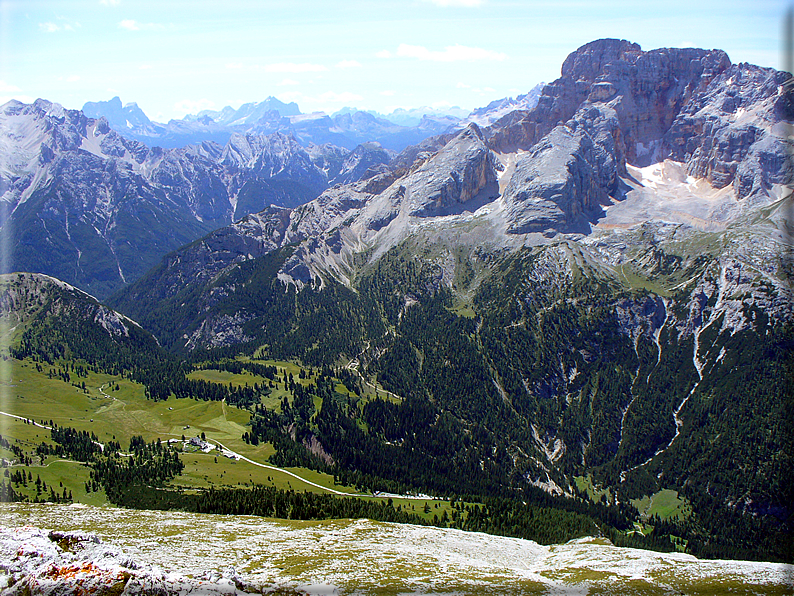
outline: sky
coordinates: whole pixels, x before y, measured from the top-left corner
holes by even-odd
[[[87,101],[107,100],[119,95],[123,103],[136,102],[151,119],[162,122],[201,110],[261,101],[270,96],[297,102],[302,112],[323,111],[331,113],[347,106],[387,113],[397,108],[458,106],[469,111],[500,98],[525,93],[538,83],[557,79],[564,57],[589,41],[606,37],[626,39],[640,44],[644,50],[666,47],[720,48],[733,60],[781,69],[782,19],[793,3],[781,0],[549,1],[491,0],[223,0],[0,0],[0,105],[13,98],[27,103],[41,97],[78,110]]]

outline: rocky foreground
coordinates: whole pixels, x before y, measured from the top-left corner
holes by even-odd
[[[548,594],[791,594],[792,566],[742,561],[706,561],[681,553],[660,553],[615,547],[600,539],[581,539],[561,545],[544,546],[530,541],[462,531],[355,520],[304,522],[269,520],[246,516],[221,516],[168,512],[135,511],[79,506],[7,504],[0,510],[0,595],[60,594],[134,595],[263,594]]]
[[[153,595],[224,594],[229,595],[246,594],[250,588],[239,578],[232,567],[222,573],[208,572],[199,578],[190,578],[175,572],[168,572],[136,560],[120,549],[105,543],[95,534],[78,531],[47,530],[31,526],[0,529],[0,584],[3,596],[36,594],[59,595],[76,594],[109,595]]]

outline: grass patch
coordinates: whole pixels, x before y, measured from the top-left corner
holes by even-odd
[[[86,392],[56,378],[48,378],[46,365],[43,372],[36,371],[35,362],[12,360],[10,380],[4,387],[7,398],[3,400],[0,410],[47,424],[51,421],[60,426],[67,426],[95,433],[100,442],[118,440],[125,451],[132,436],[140,435],[147,441],[196,436],[203,432],[210,442],[218,442],[252,460],[266,465],[274,450],[268,443],[254,446],[245,443],[242,438],[250,418],[250,412],[223,403],[173,398],[158,402],[146,399],[143,386],[118,376],[94,373],[80,379],[86,383]],[[173,481],[173,485],[188,489],[208,487],[260,484],[301,491],[325,492],[321,489],[304,483],[283,471],[263,468],[242,460],[234,461],[219,455],[208,453],[181,454],[186,466],[184,473]],[[27,455],[31,455],[42,441],[51,443],[49,431],[6,416],[0,416],[0,433],[12,441],[17,440]],[[68,464],[81,470],[65,486],[72,491],[75,501],[91,504],[106,504],[106,499],[96,493],[85,494],[84,483],[88,478],[88,469],[80,464]],[[295,467],[292,472],[324,487],[351,493],[356,492],[354,488],[334,486],[333,476]],[[298,379],[300,368],[297,364],[267,361],[278,366],[280,375],[292,372],[295,382],[309,383],[311,379]],[[228,384],[230,376],[254,379],[254,375],[234,375],[221,371],[206,370],[198,373],[220,374],[217,378]],[[287,393],[282,389],[269,399],[279,402]],[[30,467],[35,480],[37,469],[41,475],[46,468],[35,465]],[[10,451],[1,455],[9,459],[13,456]],[[61,476],[52,476],[58,486]]]
[[[158,402],[145,399],[144,387],[120,376],[92,373],[78,381],[86,383],[85,392],[57,378],[47,378],[47,367],[38,372],[34,362],[11,360],[11,381],[5,387],[7,398],[0,409],[9,413],[49,424],[50,420],[59,425],[93,432],[101,443],[117,439],[125,451],[132,436],[140,435],[146,441],[188,438],[203,434],[210,443],[218,442],[256,463],[266,465],[274,450],[271,444],[250,445],[241,440],[250,418],[250,412],[223,403],[173,398]],[[185,464],[183,474],[170,481],[171,486],[190,491],[210,487],[236,487],[260,484],[286,490],[321,492],[330,489],[351,494],[357,493],[355,488],[335,485],[333,476],[315,471],[299,468],[284,470],[265,468],[243,460],[233,460],[213,452],[183,452],[180,456]],[[86,492],[85,483],[89,478],[89,469],[81,464],[46,458],[42,465],[31,465],[30,469],[34,479],[38,475],[56,490],[71,490],[75,501],[95,505],[108,504],[104,493]],[[26,454],[32,456],[40,442],[52,443],[49,431],[6,416],[0,416],[2,432],[9,440],[18,442]],[[441,519],[445,511],[450,518],[452,511],[449,501],[392,498],[394,505],[430,521],[436,516]],[[304,379],[299,378],[301,367],[294,363],[261,361],[278,367],[280,378],[291,373],[295,382],[307,384],[315,379],[304,369]],[[259,378],[246,374],[236,375],[221,371],[195,371],[214,382],[232,383]],[[287,395],[282,383],[267,400],[280,404],[281,398]],[[354,397],[341,382],[335,388],[340,394]],[[292,476],[289,471],[319,486],[314,486]],[[35,496],[35,485],[24,494]],[[387,497],[360,497],[380,501]],[[10,452],[3,455],[10,459]]]
[[[599,503],[604,496],[608,502],[612,502],[612,494],[609,488],[603,488],[597,485],[593,481],[592,477],[589,473],[587,476],[580,476],[574,477],[575,484],[578,490],[587,494],[591,501]]]
[[[669,297],[670,291],[663,285],[638,274],[632,269],[630,265],[624,263],[617,268],[617,272],[620,280],[625,282],[630,289],[645,290],[660,296]]]
[[[266,384],[270,381],[263,377],[246,372],[242,373],[234,373],[211,369],[197,370],[187,374],[187,378],[226,385],[231,385],[235,387],[253,386],[256,383],[260,385]]]
[[[686,519],[691,515],[692,511],[690,504],[686,499],[680,497],[676,491],[669,489],[664,489],[654,494],[638,499],[631,500],[631,504],[636,507],[642,516],[646,518],[657,516],[663,520],[673,519],[674,518],[682,520]]]
[[[452,307],[448,309],[451,313],[457,316],[472,319],[476,317],[476,313],[470,303],[462,301],[457,301]]]

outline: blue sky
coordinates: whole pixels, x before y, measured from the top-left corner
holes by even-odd
[[[27,102],[41,96],[70,108],[119,95],[124,103],[134,101],[154,120],[162,121],[198,111],[262,100],[271,94],[284,101],[296,101],[304,112],[319,110],[332,112],[348,105],[387,113],[398,107],[457,105],[468,110],[495,99],[525,93],[538,82],[555,80],[566,55],[587,42],[604,37],[628,38],[646,49],[681,46],[725,49],[733,61],[781,68],[782,18],[790,2],[757,0],[615,2],[611,1],[429,0],[222,1],[182,0],[0,0],[0,104],[13,97]]]

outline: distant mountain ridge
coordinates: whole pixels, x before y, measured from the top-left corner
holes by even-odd
[[[466,123],[474,123],[480,126],[489,126],[511,112],[518,110],[531,110],[536,106],[539,99],[546,84],[540,82],[527,93],[518,96],[514,99],[510,97],[492,101],[487,106],[473,110],[464,121]]]
[[[386,149],[398,152],[429,137],[462,127],[469,123],[488,124],[514,109],[529,109],[534,107],[540,85],[526,95],[498,100],[469,114],[460,108],[432,108],[398,109],[387,115],[350,108],[345,108],[329,116],[323,112],[303,114],[295,102],[285,103],[271,96],[262,101],[243,104],[237,109],[227,106],[220,110],[204,110],[164,124],[152,122],[135,103],[122,104],[119,96],[107,101],[87,102],[82,111],[91,118],[105,117],[115,130],[126,137],[140,141],[150,147],[157,146],[172,148],[209,141],[225,144],[233,134],[266,134],[280,132],[294,136],[303,146],[332,144],[351,150],[364,142],[378,142]]]

